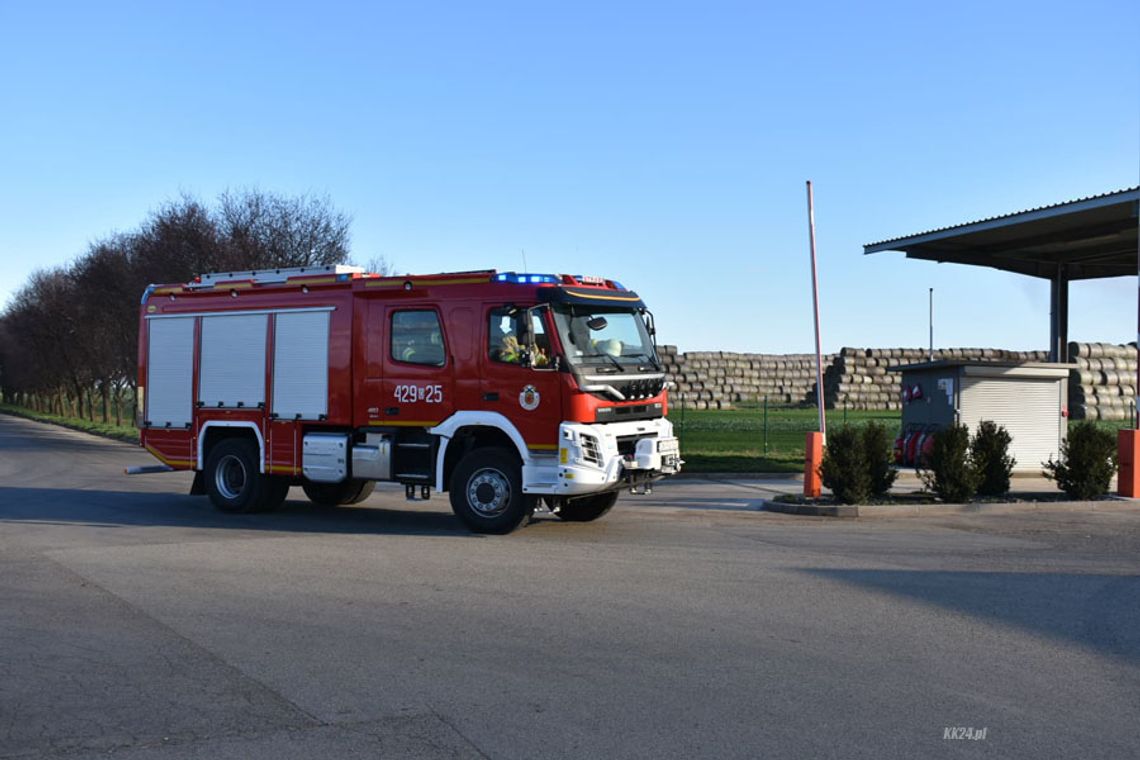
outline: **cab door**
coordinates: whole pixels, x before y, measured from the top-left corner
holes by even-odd
[[[380,414],[376,424],[403,427],[432,427],[450,416],[454,408],[453,389],[453,369],[441,315],[435,306],[402,304],[386,307],[384,370],[378,402]]]
[[[559,426],[561,422],[561,397],[562,381],[550,337],[552,333],[547,309],[528,310],[520,307],[489,305],[484,310],[482,324],[484,331],[481,386],[483,410],[502,413],[516,426],[532,452],[555,451],[558,446]]]
[[[358,426],[383,424],[387,397],[384,392],[383,373],[387,351],[386,305],[377,299],[357,299],[357,319],[355,327],[359,339],[355,341],[353,371],[355,387],[355,403],[354,418]]]

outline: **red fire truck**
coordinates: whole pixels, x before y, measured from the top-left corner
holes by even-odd
[[[645,493],[656,479],[678,472],[682,463],[667,411],[664,371],[655,351],[653,318],[637,294],[610,280],[579,276],[480,271],[418,276],[379,276],[354,267],[330,266],[206,274],[187,284],[148,286],[141,305],[139,363],[141,444],[163,464],[159,469],[195,470],[192,493],[205,494],[224,512],[266,511],[282,504],[291,485],[300,485],[311,500],[322,505],[352,504],[367,498],[377,480],[405,484],[407,498],[429,498],[432,489],[449,492],[453,512],[474,532],[508,533],[531,516],[540,498],[564,521],[592,521],[610,510],[622,489]]]

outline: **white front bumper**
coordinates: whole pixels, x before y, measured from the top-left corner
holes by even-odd
[[[598,424],[564,423],[560,426],[559,449],[553,461],[532,460],[524,468],[524,492],[553,495],[581,495],[609,490],[619,486],[628,474],[635,474],[654,479],[679,472],[681,467],[678,441],[668,420],[660,419]],[[619,444],[627,453],[619,452]]]

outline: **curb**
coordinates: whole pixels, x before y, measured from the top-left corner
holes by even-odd
[[[763,511],[775,512],[794,515],[845,518],[856,518],[860,516],[860,507],[853,505],[819,505],[797,504],[761,499]]]
[[[1140,500],[1109,496],[1102,500],[1096,501],[1020,502],[953,504],[897,504],[875,505],[818,505],[785,503],[762,499],[762,510],[787,514],[808,516],[854,518],[881,518],[939,516],[967,514],[1011,514],[1041,512],[1076,513],[1101,512],[1140,512]]]

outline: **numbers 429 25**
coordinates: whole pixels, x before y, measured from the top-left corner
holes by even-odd
[[[398,403],[442,403],[443,399],[442,385],[423,385],[399,384],[394,387],[394,397]]]

